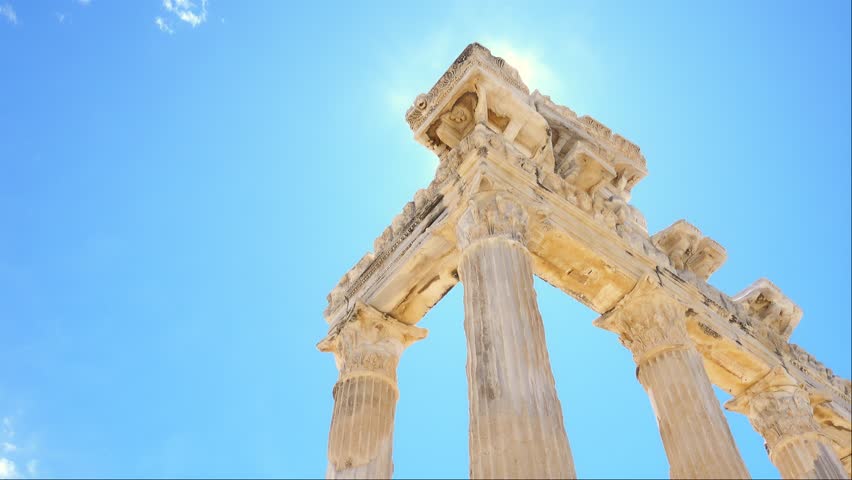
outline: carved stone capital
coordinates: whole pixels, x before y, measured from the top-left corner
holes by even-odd
[[[633,290],[618,302],[615,307],[592,323],[596,326],[617,333],[621,343],[633,353],[635,362],[639,365],[657,353],[674,348],[681,348],[693,345],[686,332],[685,320],[688,308],[666,294],[652,276],[645,276],[636,285]]]
[[[760,322],[782,337],[785,341],[789,339],[794,329],[802,318],[803,312],[792,300],[782,293],[779,288],[766,278],[761,278],[731,299],[745,308],[751,318]]]
[[[756,430],[764,437],[768,451],[772,452],[782,440],[794,438],[803,435],[820,436],[820,428],[814,417],[813,410],[808,394],[782,366],[772,368],[768,374],[725,404],[725,409],[745,414]]]
[[[475,194],[469,201],[468,207],[459,220],[456,228],[460,249],[465,249],[478,241],[489,238],[504,238],[525,244],[528,226],[528,215],[524,207],[507,192],[503,191],[486,191]]]
[[[320,351],[334,353],[341,380],[358,375],[374,375],[382,377],[395,384],[396,380],[396,369],[400,356],[405,348],[415,341],[425,338],[428,332],[426,329],[404,324],[364,303],[358,301],[347,319],[332,330],[317,346]]]

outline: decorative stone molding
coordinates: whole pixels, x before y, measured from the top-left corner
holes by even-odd
[[[619,341],[632,352],[637,365],[641,365],[656,354],[674,348],[681,348],[693,344],[686,333],[685,320],[689,311],[686,307],[669,297],[650,276],[644,276],[636,285],[614,308],[593,322],[595,326],[611,331],[619,335]]]
[[[414,103],[406,113],[406,120],[412,130],[418,129],[426,119],[438,109],[446,97],[470,69],[479,67],[488,71],[519,91],[528,94],[529,90],[521,79],[516,69],[508,65],[503,58],[493,56],[488,49],[477,43],[469,44],[428,93],[417,96]]]
[[[357,297],[361,289],[384,264],[421,224],[425,220],[437,210],[441,203],[442,197],[435,188],[427,191],[422,189],[417,191],[413,202],[408,202],[401,213],[394,218],[392,222],[374,242],[374,252],[369,252],[362,257],[355,266],[342,277],[334,288],[327,296],[328,305],[324,313],[326,320],[330,321],[332,314],[346,305],[349,300]]]
[[[617,175],[615,169],[601,159],[594,146],[579,140],[566,155],[564,159],[556,163],[556,173],[566,180],[572,187],[591,195],[606,184],[611,182]]]
[[[701,279],[706,281],[715,271],[723,265],[727,257],[725,249],[715,241],[703,235],[699,229],[684,220],[678,220],[674,224],[652,236],[651,241],[670,258],[673,266],[678,270],[692,272]]]
[[[646,161],[639,147],[622,136],[614,133],[607,127],[600,122],[589,116],[578,117],[574,111],[567,107],[554,103],[549,96],[543,95],[537,90],[530,95],[538,111],[544,115],[553,126],[571,126],[579,129],[590,137],[600,142],[602,147],[613,152],[613,157],[617,154],[631,160],[637,169],[645,173]]]
[[[463,95],[458,99],[450,110],[439,117],[439,122],[436,128],[435,134],[439,140],[452,149],[456,147],[461,141],[474,127],[474,112],[478,103],[478,98],[476,94],[470,92]]]
[[[528,223],[528,216],[524,208],[507,192],[498,191],[494,192],[485,191],[477,194],[468,202],[468,208],[458,221],[457,232],[460,248],[464,250],[468,246],[482,239],[498,237],[505,238],[524,244],[526,240],[526,235]]]
[[[749,314],[752,319],[762,323],[785,340],[789,339],[803,315],[801,308],[781,292],[779,288],[766,278],[761,278],[732,298],[733,301],[743,306]]]

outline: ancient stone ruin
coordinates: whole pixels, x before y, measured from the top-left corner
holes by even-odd
[[[615,333],[636,361],[638,378],[651,399],[673,478],[749,478],[712,387],[713,383],[734,396],[724,407],[745,415],[764,438],[769,456],[784,478],[849,478],[852,459],[851,384],[788,340],[803,311],[768,280],[761,278],[732,298],[706,282],[726,259],[725,248],[684,220],[650,236],[642,213],[629,203],[631,189],[648,173],[640,148],[589,116],[579,116],[536,91],[530,93],[515,69],[477,43],[467,47],[427,94],[419,95],[405,117],[417,140],[441,158],[432,184],[415,194],[367,253],[330,293],[325,317],[331,328],[318,349],[334,353],[340,376],[333,390],[335,401],[328,447],[328,478],[390,478],[395,405],[398,395],[395,369],[406,346],[427,336],[416,324],[457,282],[463,283],[468,362],[470,476],[474,478],[575,478],[575,470],[551,369],[533,283],[535,274],[601,314],[594,325]]]

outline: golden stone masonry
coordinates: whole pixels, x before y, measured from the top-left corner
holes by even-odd
[[[764,438],[768,455],[785,479],[849,478],[852,461],[851,385],[788,340],[803,311],[768,280],[760,279],[732,298],[706,282],[726,259],[726,249],[684,220],[650,236],[642,213],[629,203],[631,190],[648,172],[640,148],[589,116],[579,116],[536,91],[530,93],[515,69],[477,43],[468,46],[427,94],[419,95],[405,116],[416,140],[439,156],[441,162],[429,187],[418,191],[355,267],[346,273],[329,295],[325,317],[331,329],[318,348],[334,354],[341,375],[333,390],[335,402],[328,447],[328,478],[390,478],[393,472],[392,439],[397,394],[396,367],[406,346],[427,336],[416,324],[459,280],[463,284],[470,416],[469,443],[471,478],[575,478],[575,469],[551,369],[532,277],[537,275],[602,315],[594,325],[613,332],[633,355],[639,379],[653,407],[673,478],[749,478],[711,385],[715,384],[735,397],[724,406],[745,415]]]

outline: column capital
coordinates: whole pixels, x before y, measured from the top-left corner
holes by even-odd
[[[770,453],[786,441],[804,435],[817,437],[821,436],[820,428],[814,417],[812,408],[808,394],[782,366],[773,367],[763,378],[724,404],[726,409],[746,415],[754,427],[765,439],[767,449]]]
[[[641,365],[646,360],[661,352],[672,349],[683,348],[693,345],[687,334],[684,320],[687,315],[688,308],[668,295],[654,279],[651,275],[646,275],[610,310],[594,321],[593,325],[618,334],[620,342],[632,352],[637,365]]]
[[[341,381],[348,377],[363,375],[375,375],[383,377],[396,384],[396,367],[403,350],[410,344],[427,336],[428,330],[403,323],[388,315],[358,300],[353,309],[345,320],[333,327],[327,336],[316,345],[320,351],[334,353]]]
[[[456,229],[460,248],[463,250],[478,241],[488,238],[504,238],[525,244],[528,226],[528,215],[524,207],[509,193],[505,191],[482,191],[475,194],[468,202],[468,207],[459,220]]]

